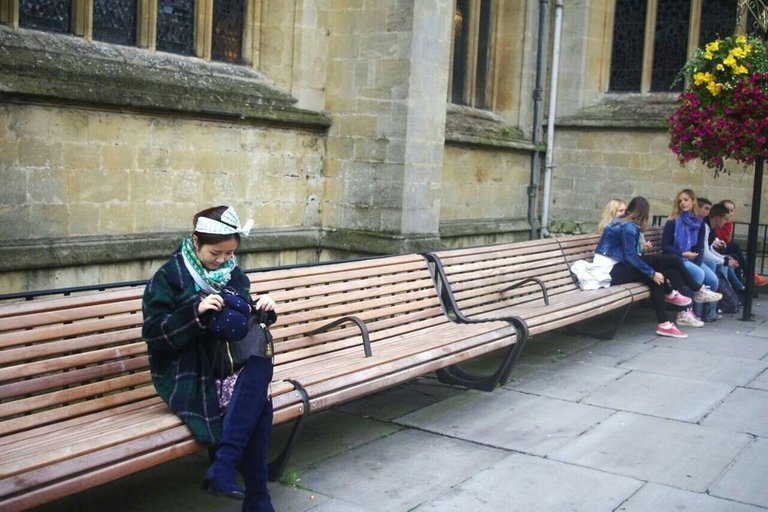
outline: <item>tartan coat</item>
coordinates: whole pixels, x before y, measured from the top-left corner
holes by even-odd
[[[197,307],[203,296],[196,289],[194,280],[186,267],[179,247],[146,285],[142,303],[144,319],[141,333],[148,346],[149,364],[153,383],[159,395],[190,429],[197,440],[209,444],[215,444],[221,439],[222,423],[215,380],[211,375],[211,352],[218,338],[206,329],[208,315],[198,316]],[[237,267],[232,272],[227,288],[232,288],[245,298],[250,298],[248,277]]]

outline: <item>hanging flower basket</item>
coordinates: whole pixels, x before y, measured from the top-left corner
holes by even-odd
[[[753,36],[735,35],[711,42],[696,51],[695,55],[681,70],[678,80],[687,79],[688,89],[679,96],[677,110],[668,120],[670,125],[670,148],[676,154],[681,165],[691,160],[698,159],[717,173],[723,171],[726,161],[735,161],[745,165],[753,163],[758,156],[768,157],[768,51],[764,42]]]

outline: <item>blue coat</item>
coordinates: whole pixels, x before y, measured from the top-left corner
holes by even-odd
[[[637,270],[651,278],[655,275],[655,270],[646,263],[639,255],[640,233],[639,226],[634,222],[617,219],[612,221],[606,226],[598,243],[595,253],[607,256],[637,269]]]

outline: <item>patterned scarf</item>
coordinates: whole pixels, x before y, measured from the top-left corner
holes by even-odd
[[[679,253],[690,251],[697,245],[698,241],[699,233],[702,223],[702,219],[698,217],[691,211],[687,211],[680,214],[675,221],[675,227],[674,236],[675,234],[674,245]]]
[[[220,267],[218,270],[209,270],[204,267],[195,250],[191,236],[183,240],[181,249],[184,262],[186,266],[199,288],[208,294],[220,292],[230,280],[232,270],[236,267],[236,259],[234,256]]]

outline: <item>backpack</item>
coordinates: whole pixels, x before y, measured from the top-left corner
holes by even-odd
[[[728,314],[737,313],[739,310],[740,299],[738,294],[728,280],[728,279],[721,275],[718,275],[719,284],[717,292],[722,294],[722,299],[718,302],[718,306],[721,311]]]

